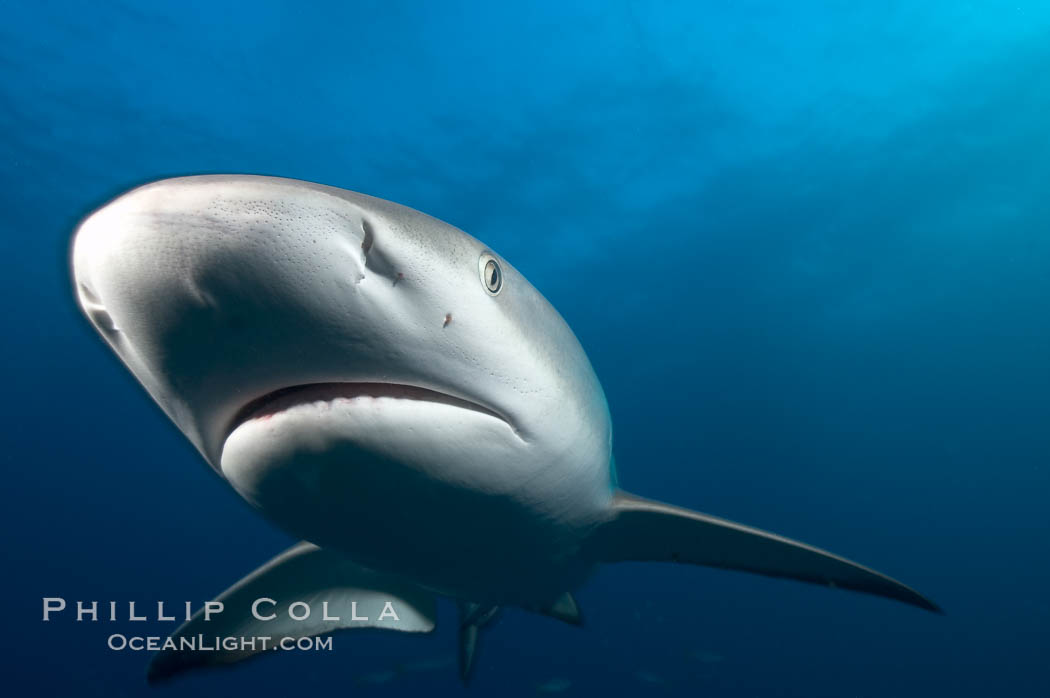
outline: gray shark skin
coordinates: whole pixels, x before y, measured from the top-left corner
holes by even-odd
[[[875,594],[938,612],[936,605],[897,581],[819,549],[746,526],[627,494],[616,488],[612,471],[612,429],[603,390],[575,335],[552,306],[505,260],[467,233],[401,205],[336,188],[268,176],[224,175],[167,179],[132,190],[88,216],[76,230],[71,258],[78,304],[99,333],[215,472],[272,524],[305,541],[258,569],[218,598],[234,600],[263,589],[281,610],[298,599],[326,599],[345,609],[352,600],[393,599],[406,611],[387,625],[370,621],[367,626],[422,633],[433,628],[433,595],[450,597],[461,605],[460,675],[468,677],[479,630],[500,606],[517,606],[577,624],[581,616],[571,595],[601,563],[631,560],[682,562],[788,578]],[[166,649],[155,655],[148,676],[155,681],[198,667],[236,662],[254,652],[194,652]],[[224,614],[229,631],[302,637],[359,626],[311,621],[267,627],[245,609]],[[189,620],[173,637],[191,635],[200,630],[201,617]]]

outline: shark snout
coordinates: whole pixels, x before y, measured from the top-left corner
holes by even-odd
[[[232,415],[257,396],[292,385],[337,380],[348,370],[347,361],[330,349],[368,340],[359,331],[368,324],[357,320],[366,306],[355,281],[362,265],[364,233],[353,206],[321,192],[302,192],[260,177],[197,177],[162,181],[129,192],[84,219],[74,238],[72,260],[75,289],[84,313],[174,420],[214,464],[221,446],[222,432]]]
[[[492,427],[502,449],[547,449],[558,458],[581,440],[580,410],[607,418],[589,397],[601,392],[572,335],[555,313],[550,323],[560,342],[534,341],[534,312],[546,310],[537,293],[507,265],[496,296],[479,260],[496,259],[482,245],[459,230],[411,210],[361,195],[303,182],[248,176],[208,176],[166,180],[135,189],[88,216],[75,233],[72,258],[77,297],[88,318],[157,402],[217,471],[222,469],[230,437],[249,416],[293,397],[352,412],[336,426],[355,443],[390,443],[398,424],[429,442],[404,461],[433,461],[434,443],[473,444]],[[316,442],[298,439],[318,415],[308,410],[308,421],[265,419],[266,427],[293,426],[283,444],[314,449]],[[500,481],[494,487],[534,476],[528,467],[513,477],[498,475],[479,457],[470,468]],[[557,399],[564,376],[582,376],[583,400]],[[569,363],[582,365],[582,373],[550,369],[564,363],[552,347],[569,346]],[[314,400],[312,387],[334,391],[336,399]],[[582,437],[608,442],[601,430],[583,429]],[[539,438],[538,419],[557,423]]]
[[[164,358],[183,354],[189,347],[227,341],[246,323],[246,313],[281,297],[276,293],[268,293],[268,286],[299,283],[287,276],[298,268],[294,261],[312,253],[294,246],[303,240],[283,241],[274,224],[279,214],[253,211],[248,190],[239,201],[231,201],[229,188],[222,190],[224,197],[191,181],[167,180],[132,191],[95,212],[80,225],[74,241],[73,268],[78,297],[90,320],[107,336],[124,338],[140,355],[162,347]]]

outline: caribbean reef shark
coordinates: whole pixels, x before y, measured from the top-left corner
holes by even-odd
[[[438,595],[459,603],[459,673],[469,676],[479,629],[503,606],[519,607],[577,624],[581,617],[572,594],[602,562],[647,561],[687,563],[780,577],[874,594],[937,612],[934,603],[889,577],[814,547],[736,523],[629,494],[616,486],[611,421],[604,393],[584,351],[564,319],[512,265],[479,241],[451,225],[397,204],[329,186],[272,177],[232,175],[165,179],[127,192],[81,221],[73,240],[72,265],[78,303],[96,330],[220,477],[270,522],[302,541],[216,597],[226,610],[208,620],[200,612],[174,633],[173,640],[204,634],[302,638],[347,628],[377,627],[416,633],[433,630]],[[172,644],[153,656],[147,676],[156,681],[189,669],[234,662],[262,651],[248,646],[204,653]],[[330,607],[301,620],[303,604],[323,601]]]

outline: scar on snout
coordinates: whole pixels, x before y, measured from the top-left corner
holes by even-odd
[[[402,272],[398,272],[394,280],[393,281],[392,285],[395,286],[401,281],[405,278],[403,273]]]
[[[448,326],[451,323],[452,319],[452,314],[448,312],[445,316],[443,324],[443,328]]]

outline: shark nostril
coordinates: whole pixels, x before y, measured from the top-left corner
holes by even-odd
[[[114,333],[120,331],[112,317],[106,310],[97,294],[89,287],[83,283],[79,283],[78,288],[84,310],[90,321],[100,330],[107,333]]]
[[[115,333],[120,331],[110,315],[106,310],[100,307],[87,307],[86,311],[89,318],[99,329],[105,332]]]
[[[363,239],[361,246],[364,254],[367,255],[373,246],[374,238],[373,230],[371,224],[366,220],[362,220],[361,224],[363,235]]]

